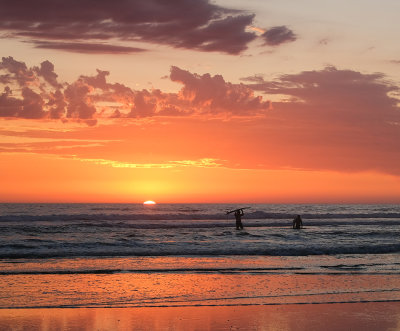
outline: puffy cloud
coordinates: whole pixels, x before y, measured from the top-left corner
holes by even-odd
[[[7,78],[6,82],[11,80],[15,81],[22,87],[35,80],[34,72],[30,69],[28,69],[25,63],[14,60],[10,55],[9,57],[2,57],[2,62],[0,62],[0,70],[4,70],[4,71],[8,72],[8,75],[1,75]]]
[[[134,104],[132,108],[130,114],[129,112],[128,117],[146,117],[153,116],[155,113],[157,105],[157,97],[152,93],[146,90],[141,90],[143,91],[139,91],[134,94],[133,102]]]
[[[221,112],[237,114],[239,115],[254,114],[268,110],[270,106],[270,102],[264,101],[260,96],[255,96],[253,91],[243,84],[233,84],[225,81],[221,75],[212,76],[209,74],[200,75],[190,73],[189,71],[183,70],[177,67],[172,67],[170,77],[172,81],[180,82],[184,85],[179,94],[179,98],[189,103],[190,107],[195,107],[204,113],[217,113]]]
[[[49,113],[49,117],[53,119],[58,119],[62,118],[65,112],[65,108],[67,104],[65,100],[64,95],[60,90],[56,90],[58,91],[52,92],[49,94],[49,98],[47,104]]]
[[[96,109],[91,103],[89,96],[90,89],[88,85],[85,84],[79,80],[75,82],[67,87],[64,93],[65,98],[68,103],[66,118],[91,119],[96,112]]]
[[[41,96],[29,88],[27,87],[22,88],[21,95],[22,98],[16,98],[11,96],[12,92],[10,88],[6,87],[3,93],[0,97],[0,117],[16,117],[30,119],[35,119],[42,118],[45,113],[43,109],[44,102]]]
[[[10,88],[7,85],[4,89],[4,91],[0,96],[0,117],[13,117],[17,116],[18,113],[22,106],[22,101],[19,99],[15,98],[11,96],[12,92]]]
[[[28,87],[24,87],[22,90],[22,95],[23,99],[22,104],[22,108],[16,116],[29,119],[36,119],[43,118],[45,113],[43,109],[44,101],[40,95],[36,93]]]
[[[65,121],[82,121],[93,126],[98,118],[141,118],[155,116],[167,116],[214,115],[222,114],[240,116],[248,116],[264,114],[270,104],[259,96],[255,96],[253,90],[242,84],[233,84],[224,80],[220,75],[212,76],[208,74],[200,75],[175,67],[171,68],[170,79],[183,85],[179,93],[165,93],[157,89],[149,90],[134,90],[120,83],[111,83],[107,82],[108,71],[98,70],[96,75],[92,76],[81,75],[77,80],[72,83],[58,82],[53,63],[46,61],[42,62],[40,67],[28,68],[25,63],[16,61],[10,57],[0,62],[0,73],[4,80],[4,92],[1,96],[0,103],[0,117],[17,117],[37,119],[42,118],[61,119]]]
[[[38,75],[43,77],[48,83],[55,87],[59,87],[60,85],[58,84],[57,79],[58,75],[54,72],[54,65],[50,62],[46,60],[47,61],[42,62],[39,68],[38,67],[34,68]]]
[[[287,27],[285,26],[277,26],[269,29],[261,35],[267,45],[272,46],[277,46],[284,43],[296,41],[297,37],[294,32]]]
[[[99,0],[94,2],[90,0],[71,0],[67,2],[50,0],[31,1],[17,0],[0,0],[0,30],[6,31],[9,36],[30,38],[36,47],[56,49],[79,52],[112,53],[129,53],[143,51],[137,48],[99,43],[97,41],[141,41],[168,45],[181,48],[237,54],[247,49],[248,43],[257,38],[257,33],[245,29],[253,23],[254,15],[222,7],[212,3],[208,0],[174,0],[170,1],[158,0],[127,0],[112,2],[105,0]]]

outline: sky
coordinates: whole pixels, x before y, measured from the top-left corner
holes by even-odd
[[[112,2],[104,0],[0,0],[0,202],[86,202],[139,203],[150,199],[163,203],[400,203],[400,45],[398,41],[400,2],[392,0],[326,0],[217,0],[117,0]]]

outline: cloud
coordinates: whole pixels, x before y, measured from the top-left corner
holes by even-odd
[[[73,0],[66,2],[43,0],[39,2],[21,0],[9,1],[3,0],[1,4],[0,19],[0,30],[7,32],[8,36],[27,38],[33,42],[36,47],[78,52],[105,53],[131,53],[143,50],[132,47],[104,44],[104,41],[143,42],[168,45],[174,47],[205,51],[213,51],[231,54],[238,54],[247,49],[249,43],[257,37],[256,32],[246,29],[254,21],[254,15],[242,11],[225,8],[212,3],[208,0],[174,0],[170,1],[158,0],[127,0],[115,2],[100,0],[95,2],[87,0]]]
[[[11,96],[12,92],[10,88],[7,85],[4,89],[4,91],[0,96],[0,117],[16,117],[19,111],[22,107],[22,102],[20,99],[14,98]]]
[[[45,112],[43,111],[44,102],[40,95],[36,93],[28,87],[24,87],[21,92],[21,99],[12,97],[11,95],[12,93],[11,89],[6,87],[4,91],[0,97],[0,117],[16,117],[28,119],[36,119],[43,118]]]
[[[264,122],[264,149],[270,151],[269,160],[260,160],[259,163],[267,163],[300,169],[331,169],[345,171],[375,170],[399,175],[400,154],[398,152],[398,141],[400,141],[400,127],[399,86],[387,80],[383,73],[366,74],[351,70],[341,70],[331,66],[318,71],[307,71],[291,75],[283,75],[272,81],[258,81],[246,85],[255,90],[264,92],[269,95],[275,94],[282,99],[278,102],[273,102],[270,117]],[[267,142],[269,141],[279,142],[279,149]]]
[[[97,159],[81,158],[73,157],[73,158],[83,162],[87,162],[114,167],[115,168],[125,168],[148,169],[160,169],[183,168],[187,167],[208,168],[215,168],[222,167],[223,165],[221,160],[210,158],[204,158],[196,160],[189,160],[169,161],[162,163],[133,163],[117,161],[113,160],[101,159]]]
[[[213,113],[224,112],[241,115],[253,115],[260,112],[264,112],[268,110],[270,106],[270,102],[264,101],[260,96],[255,96],[253,91],[243,84],[233,84],[225,81],[221,75],[212,76],[208,74],[201,75],[193,74],[188,71],[172,66],[170,77],[172,81],[178,82],[183,84],[183,88],[179,91],[179,99],[188,102],[190,106],[199,109],[204,113]]]
[[[34,69],[38,75],[43,77],[48,83],[55,87],[60,87],[60,84],[58,84],[57,79],[58,75],[54,72],[54,65],[50,62],[46,60],[47,61],[42,62],[40,66],[35,68]]]
[[[265,81],[247,85],[256,90],[263,91],[267,94],[275,94],[286,95],[286,100],[274,103],[274,108],[288,114],[305,119],[314,121],[323,120],[328,120],[334,123],[363,126],[394,122],[400,120],[400,116],[398,104],[399,100],[393,95],[400,91],[399,86],[385,80],[385,76],[379,73],[365,74],[350,70],[339,70],[331,65],[320,71],[306,71],[292,75],[283,75],[274,81]]]
[[[276,26],[269,29],[260,36],[264,39],[266,45],[272,46],[276,46],[280,45],[284,43],[296,41],[297,37],[294,32],[287,27],[285,26]]]
[[[175,116],[208,115],[248,116],[263,115],[270,108],[270,103],[259,96],[255,96],[253,90],[243,84],[235,84],[225,81],[221,75],[212,76],[208,74],[198,75],[176,67],[171,68],[170,79],[182,85],[181,90],[177,93],[165,93],[158,89],[146,90],[134,90],[120,83],[111,83],[107,82],[108,71],[98,70],[96,75],[92,76],[81,75],[77,80],[71,83],[59,82],[58,77],[51,62],[45,61],[39,66],[28,68],[25,63],[16,61],[11,57],[3,58],[0,64],[0,77],[4,77],[0,83],[5,87],[0,99],[0,117],[9,117],[39,119],[60,119],[64,121],[84,122],[90,125],[96,124],[97,120],[103,118],[144,118],[156,116]]]
[[[28,69],[25,63],[14,60],[11,56],[8,57],[3,57],[0,63],[0,70],[6,71],[8,75],[0,75],[5,78],[6,83],[12,80],[17,82],[21,87],[25,86],[29,83],[34,81],[35,77],[34,72],[30,69]]]
[[[400,175],[400,156],[398,144],[400,140],[400,86],[381,73],[365,73],[328,66],[320,70],[312,70],[268,79],[260,73],[241,80],[247,84],[236,84],[226,81],[221,75],[197,74],[178,67],[172,67],[169,78],[181,87],[177,93],[167,93],[157,89],[135,90],[122,84],[108,82],[109,71],[99,70],[93,75],[81,75],[75,82],[68,83],[60,81],[52,64],[45,61],[40,65],[32,68],[11,58],[4,58],[0,64],[0,74],[4,79],[0,95],[0,117],[11,118],[48,119],[57,119],[70,122],[82,122],[92,126],[98,121],[110,118],[107,126],[100,126],[95,130],[84,126],[78,130],[47,131],[47,137],[98,139],[110,140],[101,146],[73,147],[68,151],[66,145],[57,152],[54,146],[16,146],[16,152],[53,153],[74,155],[78,158],[107,165],[120,167],[156,167],[201,166],[202,162],[209,167],[214,162],[221,167],[239,169],[269,169],[330,170],[346,172],[374,171]],[[141,123],[140,131],[132,128],[129,123]],[[11,145],[1,147],[9,153]],[[118,153],[128,147],[129,153]],[[205,157],[214,159],[207,164]],[[204,136],[212,145],[204,143]],[[135,145],[141,147],[136,150],[130,148]],[[279,101],[269,102],[270,97]],[[152,151],[151,160],[148,151]],[[264,93],[266,97],[257,96]]]
[[[91,119],[96,112],[96,108],[94,106],[91,102],[89,95],[90,90],[89,85],[84,84],[80,79],[67,87],[64,93],[64,97],[68,104],[67,109],[66,117],[69,118],[87,119]]]
[[[99,43],[90,43],[68,42],[62,42],[40,41],[33,41],[34,47],[36,48],[61,50],[65,51],[81,53],[111,54],[129,54],[141,52],[145,51],[144,49],[140,48],[124,46],[115,45]]]

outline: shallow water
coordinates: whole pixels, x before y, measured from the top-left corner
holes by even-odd
[[[243,232],[235,230],[233,217],[224,211],[238,207],[233,205],[167,205],[145,206],[141,205],[67,204],[2,204],[0,213],[0,308],[47,307],[114,307],[260,305],[297,303],[364,302],[382,302],[400,301],[400,207],[392,205],[253,205],[245,212]],[[292,215],[301,212],[305,227],[299,231],[291,229]]]

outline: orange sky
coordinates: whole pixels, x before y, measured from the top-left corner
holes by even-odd
[[[341,0],[322,4],[309,0],[300,8],[293,4],[252,0],[245,3],[234,0],[212,2],[199,0],[193,8],[190,1],[170,2],[151,0],[152,6],[133,0],[110,8],[101,2],[96,13],[83,3],[67,2],[61,19],[60,9],[49,3],[40,7],[6,5],[0,16],[0,33],[3,52],[0,70],[0,202],[140,202],[150,199],[159,202],[246,202],[285,203],[289,202],[400,203],[400,78],[397,35],[399,24],[392,14],[400,10],[398,2],[386,1],[384,5],[367,3],[361,16],[358,7]]]

